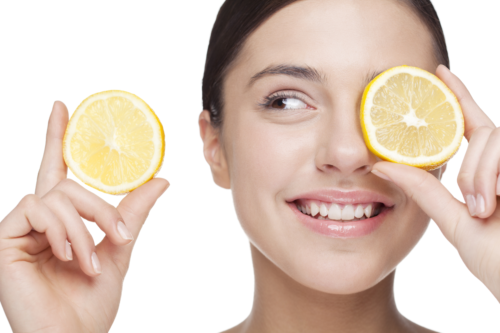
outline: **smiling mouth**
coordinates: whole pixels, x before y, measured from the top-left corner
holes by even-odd
[[[327,220],[343,222],[352,222],[364,220],[379,215],[386,206],[382,203],[378,202],[359,204],[340,204],[329,202],[325,202],[314,200],[299,199],[294,201],[294,203],[299,211],[303,214],[319,220]]]

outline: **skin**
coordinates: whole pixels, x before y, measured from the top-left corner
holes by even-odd
[[[491,134],[499,132],[474,102],[461,82],[443,66],[438,68],[430,33],[410,9],[394,1],[343,1],[312,0],[296,2],[279,11],[252,33],[226,75],[224,85],[224,118],[222,128],[212,128],[207,110],[200,115],[201,135],[205,144],[205,156],[212,169],[215,182],[225,188],[231,188],[238,218],[250,240],[256,277],[255,303],[252,312],[243,323],[227,332],[428,332],[401,316],[395,306],[392,287],[396,267],[416,244],[426,230],[430,215],[459,252],[471,271],[483,280],[498,299],[499,246],[488,232],[500,233],[495,203],[495,188],[498,172],[498,139]],[[485,224],[471,218],[466,206],[453,199],[439,181],[444,168],[429,173],[418,169],[378,161],[364,143],[359,122],[359,106],[364,87],[376,73],[403,64],[419,67],[436,73],[458,96],[465,113],[467,139],[472,139],[459,181],[462,192],[475,194],[470,179],[482,179],[487,189],[486,211],[478,216],[496,220]],[[367,236],[348,240],[331,238],[311,232],[299,223],[287,204],[287,198],[313,190],[328,188],[340,190],[370,189],[389,196],[396,203],[379,229]],[[266,98],[278,92],[286,95],[292,91],[302,107],[290,110],[266,108],[261,105]],[[301,78],[284,73],[261,73],[267,69],[285,65],[313,69],[318,78]],[[489,167],[488,172],[476,162],[482,158]],[[481,141],[473,137],[484,131]],[[486,248],[482,243],[485,239],[491,240]],[[481,256],[493,257],[485,263]]]
[[[117,314],[124,278],[129,266],[132,250],[140,230],[156,200],[170,186],[166,180],[159,178],[151,180],[126,196],[116,208],[76,183],[66,178],[67,170],[62,154],[62,141],[68,120],[68,110],[62,102],[55,102],[49,121],[44,155],[38,176],[35,193],[26,195],[0,224],[0,300],[10,324],[14,332],[108,332]],[[97,224],[106,234],[100,244],[95,244],[81,217]],[[129,231],[123,238],[117,228],[121,220]],[[94,252],[97,257],[94,267],[91,257]],[[71,243],[68,253],[66,239]]]
[[[430,332],[399,315],[394,302],[393,287],[395,267],[421,237],[431,217],[458,251],[467,266],[500,300],[500,211],[496,204],[498,166],[500,159],[500,132],[475,103],[461,81],[442,66],[435,72],[457,95],[463,108],[469,147],[459,177],[459,183],[465,197],[483,194],[486,208],[481,212],[469,202],[471,212],[442,186],[439,180],[441,171],[430,173],[410,167],[377,161],[363,143],[357,117],[361,93],[368,78],[378,71],[404,63],[433,71],[436,67],[428,33],[411,12],[392,1],[309,0],[296,3],[278,12],[252,34],[226,77],[224,95],[226,104],[223,129],[211,127],[208,111],[203,111],[199,120],[205,155],[217,184],[232,189],[238,217],[250,240],[256,283],[254,307],[249,317],[230,332]],[[153,179],[131,193],[115,208],[74,182],[66,179],[67,170],[62,157],[62,140],[68,119],[67,108],[56,101],[48,125],[46,147],[34,194],[25,196],[0,224],[0,301],[14,332],[108,332],[118,311],[122,287],[135,241],[122,237],[117,228],[121,220],[135,240],[155,202],[168,187],[168,182],[160,178]],[[357,239],[339,240],[316,234],[301,226],[290,212],[285,200],[295,193],[324,187],[348,190],[354,188],[373,189],[391,197],[396,204],[380,228],[371,234]],[[276,91],[289,89],[298,91],[311,108],[276,112],[258,106],[266,96]],[[310,81],[283,75],[266,75],[249,85],[251,78],[269,66],[282,63],[314,67],[325,80]],[[95,222],[107,235],[96,247],[80,217]],[[90,258],[95,251],[100,263],[96,270]],[[71,243],[68,257],[66,239]]]

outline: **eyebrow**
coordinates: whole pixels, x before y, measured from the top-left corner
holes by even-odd
[[[248,86],[250,86],[256,81],[263,77],[271,75],[286,75],[301,79],[304,79],[315,82],[322,83],[326,81],[326,75],[322,74],[317,70],[311,67],[307,66],[306,67],[290,65],[281,64],[281,65],[270,66],[256,74],[249,80]],[[374,78],[386,70],[374,71],[369,72],[365,78],[364,86],[368,85]]]
[[[326,81],[326,75],[322,74],[317,70],[308,66],[304,67],[298,66],[281,64],[281,65],[270,66],[256,74],[250,79],[248,86],[250,86],[256,81],[263,77],[271,75],[286,75],[297,78],[311,81],[321,83]]]

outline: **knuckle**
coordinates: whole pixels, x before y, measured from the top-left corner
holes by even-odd
[[[490,135],[493,130],[491,127],[485,126],[481,126],[477,128],[476,129],[474,133],[474,134],[483,135]]]
[[[89,234],[88,232],[83,235],[84,241],[88,244],[89,244],[90,247],[93,248],[95,247],[95,244],[93,238],[90,234],[90,232]]]
[[[119,212],[116,207],[106,202],[103,202],[101,207],[97,210],[95,216],[96,220],[100,220],[106,224],[115,224],[123,220],[120,213]]]
[[[92,248],[96,247],[95,246],[94,240],[88,230],[84,230],[86,231],[81,233],[75,238],[77,239],[72,239],[72,241],[76,241],[91,247]]]
[[[484,171],[485,172],[479,172],[475,175],[474,179],[474,183],[476,187],[480,187],[487,184],[491,178],[492,175],[488,172]]]
[[[470,134],[470,140],[478,140],[478,138],[484,138],[490,136],[491,133],[493,129],[491,127],[485,126],[483,125],[473,129],[469,130]]]
[[[417,177],[415,181],[416,181],[416,188],[419,189],[425,189],[427,186],[430,179],[430,174],[426,173],[423,173]]]
[[[457,177],[457,182],[460,188],[463,189],[469,185],[472,181],[473,177],[474,176],[467,172],[460,172]]]
[[[420,192],[425,191],[429,184],[430,178],[430,177],[434,177],[429,174],[430,173],[424,172],[426,173],[419,174],[413,181],[414,186],[412,186],[413,189],[409,195],[412,200],[415,200],[415,197],[417,193],[422,193]]]
[[[120,213],[119,212],[115,207],[109,204],[107,204],[108,206],[107,210],[109,215],[109,220],[114,223],[116,223],[119,221],[123,220]]]
[[[40,202],[40,198],[37,196],[33,194],[28,194],[21,200],[21,204],[24,209],[27,210],[31,210],[38,206]]]
[[[432,173],[426,172],[422,170],[422,171],[412,177],[413,179],[409,180],[411,183],[409,195],[412,200],[420,201],[424,199],[425,194],[430,193],[435,193],[436,185],[440,183],[440,182]]]
[[[120,207],[126,214],[126,215],[130,215],[133,218],[138,220],[142,220],[146,218],[148,214],[141,214],[135,211],[135,209],[131,206],[127,204],[123,204],[123,202]]]

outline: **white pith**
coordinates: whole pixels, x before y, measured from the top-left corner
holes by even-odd
[[[459,147],[463,137],[464,129],[464,121],[460,105],[456,97],[444,83],[432,74],[414,67],[398,67],[393,70],[389,70],[376,79],[370,88],[365,98],[363,117],[363,121],[370,144],[380,155],[389,160],[410,165],[420,165],[425,163],[429,165],[440,164],[449,159]],[[426,156],[422,155],[415,157],[403,156],[396,150],[392,151],[381,145],[376,138],[376,131],[379,127],[374,126],[371,120],[370,110],[372,109],[374,96],[381,87],[387,83],[387,80],[396,75],[402,73],[406,73],[416,77],[422,77],[430,81],[439,88],[445,94],[446,98],[440,105],[449,102],[457,112],[454,113],[457,126],[456,134],[451,144],[443,148],[441,152],[432,156]],[[416,118],[415,111],[410,104],[410,113],[403,116],[403,122],[408,126],[414,126],[418,129],[419,127],[428,125],[424,119]]]
[[[305,214],[316,218],[322,220],[345,221],[354,221],[363,220],[371,217],[379,213],[384,204],[373,202],[374,203],[355,204],[340,204],[328,202],[323,202],[315,200],[306,200],[302,199],[296,201],[295,204],[298,210]]]

